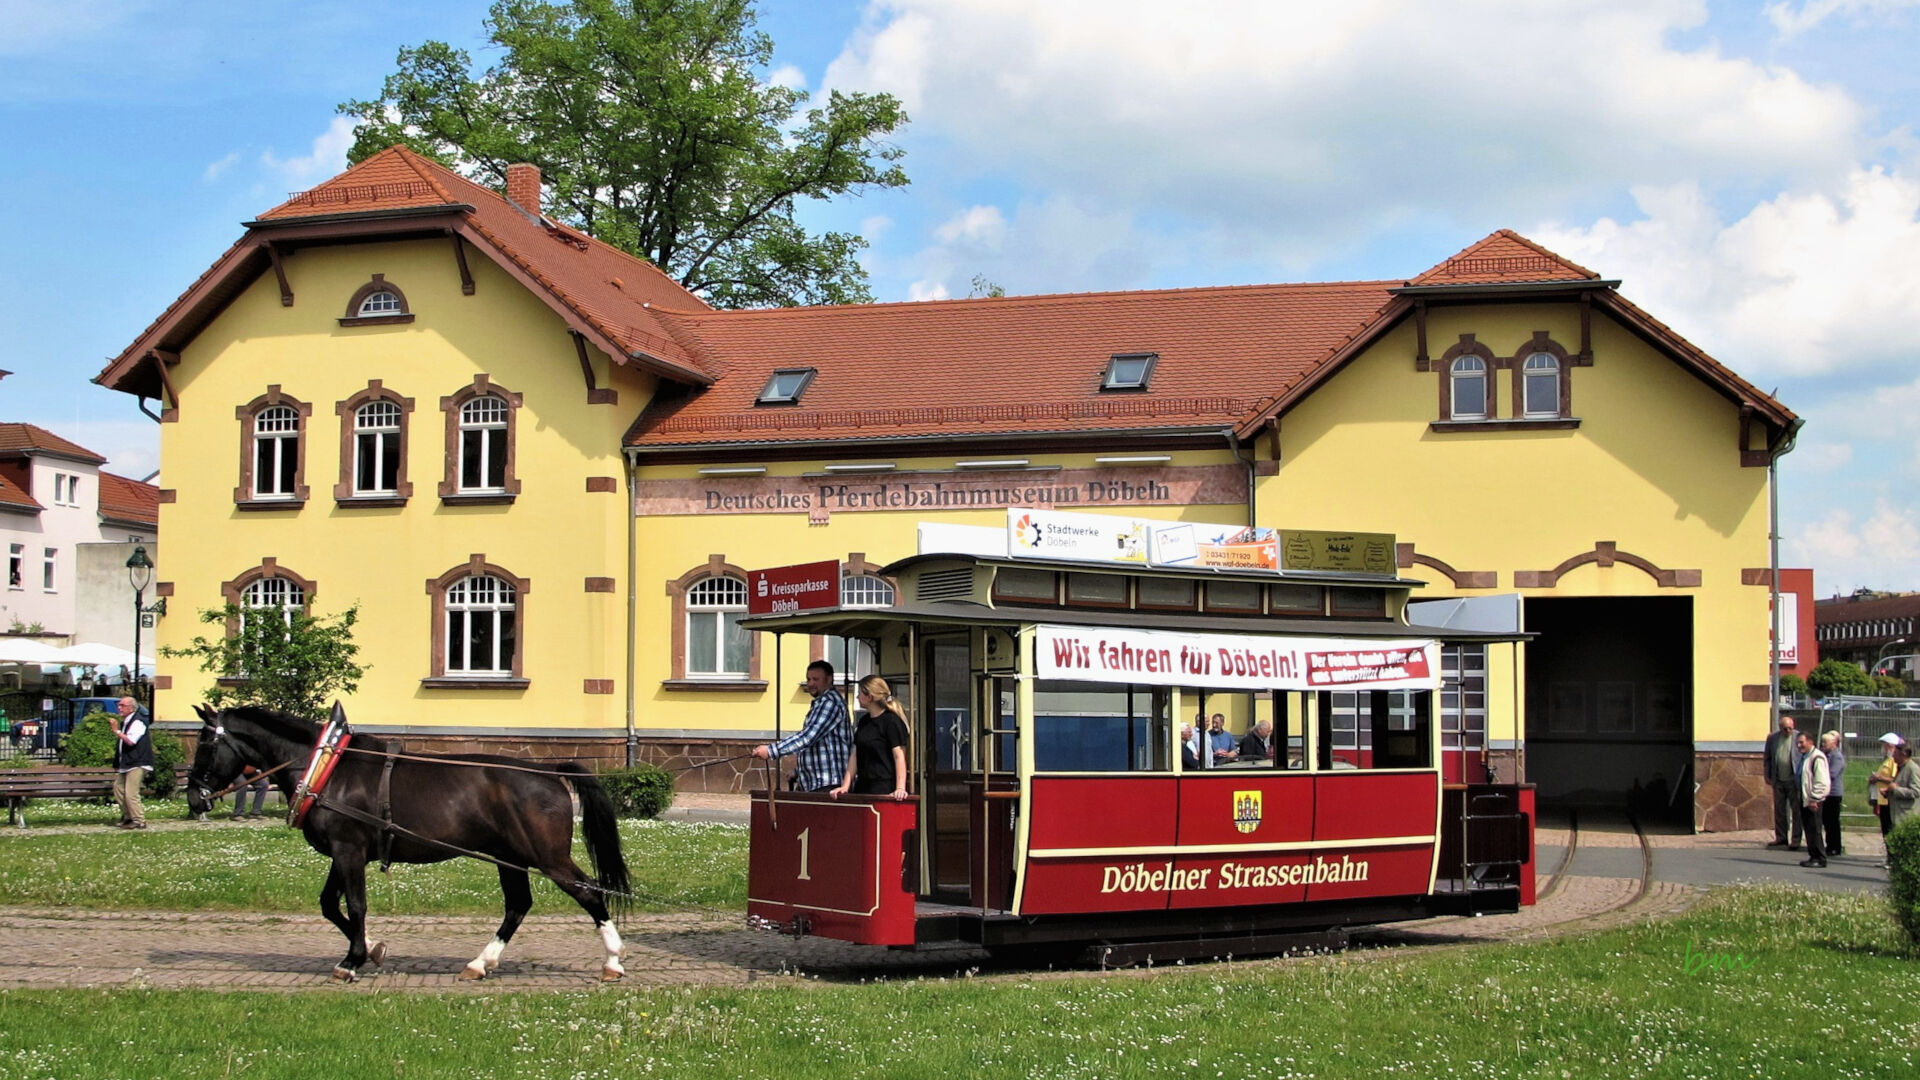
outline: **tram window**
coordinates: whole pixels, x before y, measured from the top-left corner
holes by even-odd
[[[1057,598],[1055,575],[1051,572],[1020,568],[1000,568],[994,577],[994,595],[996,599],[1049,603],[1055,602]]]
[[[1258,583],[1235,582],[1208,582],[1206,588],[1206,609],[1212,611],[1257,612],[1261,610],[1261,587]]]
[[[1196,582],[1189,579],[1171,578],[1139,578],[1136,585],[1139,606],[1145,608],[1192,611],[1196,605]]]
[[[1365,691],[1323,694],[1321,734],[1323,745],[1321,769],[1431,768],[1431,694],[1403,691]]]
[[[1294,583],[1283,583],[1269,586],[1270,611],[1275,614],[1291,614],[1320,615],[1325,613],[1325,590],[1322,586]]]
[[[1167,770],[1169,738],[1165,721],[1154,709],[1154,695],[1149,688],[1065,681],[1042,681],[1035,684],[1034,699],[1035,769],[1042,772],[1118,772]]]
[[[1385,592],[1376,589],[1334,587],[1329,589],[1332,615],[1354,617],[1380,617],[1385,615]]]
[[[1128,603],[1128,579],[1120,575],[1072,573],[1066,575],[1066,590],[1068,603],[1108,607],[1126,607]]]

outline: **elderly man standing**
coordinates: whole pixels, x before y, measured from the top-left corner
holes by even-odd
[[[1823,733],[1820,739],[1821,750],[1828,763],[1830,789],[1822,805],[1822,822],[1824,830],[1823,853],[1830,857],[1844,854],[1841,827],[1841,806],[1844,792],[1843,781],[1846,759],[1840,747],[1840,735],[1837,730]]]
[[[1797,736],[1798,748],[1802,758],[1800,768],[1800,789],[1802,825],[1809,857],[1799,864],[1804,867],[1823,868],[1827,866],[1827,859],[1823,848],[1821,814],[1824,801],[1831,791],[1831,782],[1827,757],[1816,747],[1812,733],[1803,732]]]
[[[120,829],[145,829],[144,812],[140,796],[140,785],[153,770],[154,758],[147,712],[133,697],[121,697],[117,703],[117,715],[110,717],[110,727],[116,739],[113,766],[117,773],[114,792],[121,814]]]
[[[1767,737],[1762,757],[1767,782],[1773,791],[1774,837],[1767,847],[1774,848],[1793,846],[1796,850],[1801,841],[1802,825],[1795,798],[1797,783],[1794,757],[1795,723],[1792,717],[1783,715],[1780,719],[1778,729]]]

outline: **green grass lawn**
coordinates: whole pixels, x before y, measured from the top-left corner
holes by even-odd
[[[1344,956],[1108,974],[1009,976],[831,985],[784,980],[747,990],[605,988],[594,992],[471,996],[380,993],[378,980],[348,990],[297,994],[133,991],[0,991],[0,1078],[201,1076],[331,1080],[356,1076],[721,1077],[1369,1077],[1890,1077],[1903,1075],[1920,1031],[1920,981],[1880,899],[1777,887],[1724,889],[1678,920],[1582,937],[1456,950]]]
[[[188,828],[138,832],[92,831],[62,833],[0,830],[0,905],[54,906],[91,909],[234,910],[313,914],[328,865],[295,831],[281,826],[243,826],[217,820]],[[698,906],[744,910],[747,838],[745,826],[651,821],[622,821],[623,846],[641,911]],[[499,914],[502,898],[494,867],[465,858],[428,866],[395,865],[388,875],[369,872],[369,908],[381,914]],[[572,901],[540,877],[534,885],[536,915],[577,911]],[[105,824],[117,819],[115,809],[72,804],[38,804],[54,811],[36,825],[63,814],[69,820],[102,810]],[[586,867],[584,850],[575,850],[576,860]]]

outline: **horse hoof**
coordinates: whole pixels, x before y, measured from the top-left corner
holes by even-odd
[[[387,954],[387,948],[384,941],[374,943],[369,952],[369,962],[376,967],[384,964]]]
[[[624,977],[625,971],[611,966],[604,967],[600,977],[602,982],[611,982],[616,981]]]
[[[358,981],[360,977],[358,971],[341,966],[336,966],[332,972],[332,978],[337,981],[352,983]]]
[[[462,969],[458,978],[464,981],[479,980],[486,977],[486,973],[483,969],[479,969],[469,966]]]

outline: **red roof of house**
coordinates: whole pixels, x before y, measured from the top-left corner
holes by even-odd
[[[1415,286],[1504,284],[1582,280],[1599,280],[1599,275],[1544,248],[1510,230],[1501,229],[1478,241],[1407,282]]]
[[[124,522],[133,522],[158,526],[158,488],[154,485],[119,476],[102,470],[99,474],[98,510],[101,517]]]
[[[98,465],[106,462],[105,458],[79,445],[35,425],[21,422],[0,422],[0,455],[10,456],[43,453]]]
[[[697,444],[926,437],[981,430],[1012,434],[1141,428],[1232,428],[1271,394],[1276,380],[1296,377],[1325,356],[1330,342],[1359,329],[1389,300],[1390,281],[1059,295],[667,315],[718,378],[714,385],[690,396],[660,399],[643,413],[628,436],[628,445],[655,447]],[[1148,392],[1100,391],[1112,354],[1157,353]],[[774,370],[811,367],[818,371],[796,407],[754,405]]]
[[[0,461],[0,506],[16,511],[39,511],[45,508],[25,490],[24,479],[30,467],[24,460]]]
[[[711,378],[662,327],[654,308],[704,312],[709,306],[647,261],[529,213],[503,196],[403,147],[395,146],[367,159],[313,189],[296,194],[250,223],[250,230],[95,378],[97,383],[156,396],[160,387],[141,368],[156,351],[176,352],[247,285],[272,267],[266,248],[269,239],[300,238],[302,233],[353,227],[352,222],[383,222],[444,210],[471,244],[506,267],[621,362],[639,362],[670,378],[700,384]],[[315,298],[329,306],[345,298]]]

